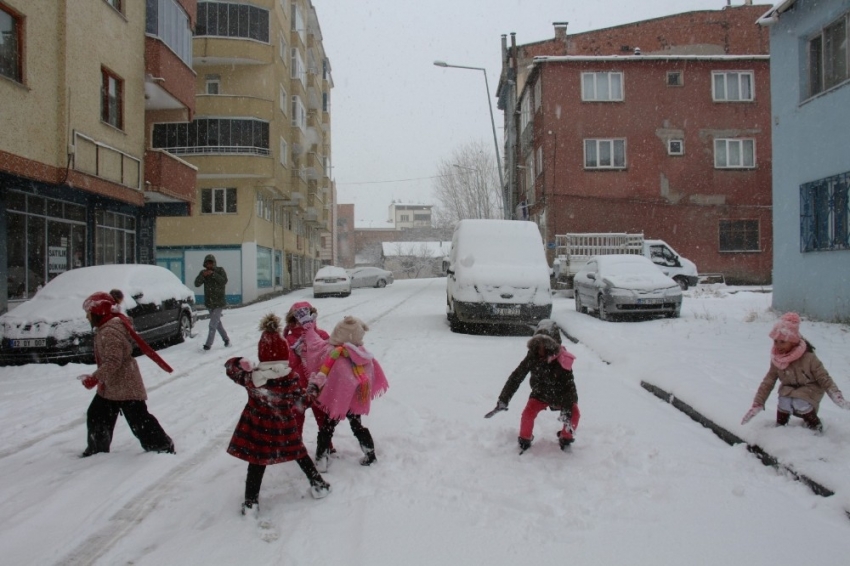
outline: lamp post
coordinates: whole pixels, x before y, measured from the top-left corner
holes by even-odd
[[[474,70],[480,70],[484,75],[487,99],[490,113],[492,130],[493,133],[500,184],[500,188],[503,194],[504,215],[505,219],[511,219],[512,205],[510,197],[504,182],[499,145],[496,130],[491,98],[490,97],[489,86],[485,68],[450,64],[444,61],[437,60],[432,63],[436,66],[446,68],[454,68]]]

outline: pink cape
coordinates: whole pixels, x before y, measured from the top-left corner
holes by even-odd
[[[349,351],[349,358],[340,356],[330,369],[325,386],[316,401],[320,406],[332,419],[341,420],[349,413],[357,415],[368,415],[370,408],[371,400],[383,394],[388,388],[388,383],[385,375],[379,363],[364,347],[347,343],[343,346]],[[357,393],[359,381],[354,374],[352,364],[362,365],[369,383],[369,396],[363,401]]]

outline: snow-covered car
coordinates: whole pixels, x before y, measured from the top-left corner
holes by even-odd
[[[313,284],[313,296],[316,298],[335,295],[338,296],[346,296],[350,295],[352,286],[351,279],[348,274],[343,268],[334,266],[326,266],[319,269],[314,277]]]
[[[137,331],[152,346],[182,341],[189,336],[196,319],[194,308],[194,292],[184,285],[176,275],[162,267],[151,265],[123,264],[84,267],[64,272],[49,282],[30,299],[0,317],[0,365],[15,365],[34,362],[64,364],[72,361],[88,363],[93,362],[93,332],[82,306],[84,300],[94,292],[118,289],[125,295],[121,307],[132,320]]]
[[[586,313],[590,310],[595,310],[601,320],[610,320],[616,315],[661,314],[674,318],[680,315],[682,300],[682,290],[677,282],[659,270],[655,264],[644,256],[636,255],[608,255],[591,257],[574,278],[575,311]]]
[[[393,283],[394,279],[393,272],[376,267],[360,267],[346,270],[351,279],[351,284],[352,288],[367,287],[375,287],[382,288],[389,284]]]

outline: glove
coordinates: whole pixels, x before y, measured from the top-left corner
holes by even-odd
[[[850,410],[850,402],[846,401],[843,396],[840,390],[834,389],[827,391],[827,393],[831,400],[838,406],[843,409]]]
[[[485,418],[490,418],[496,414],[501,411],[507,411],[508,407],[507,403],[502,402],[504,401],[498,400],[496,406],[496,407],[485,415]]]
[[[249,359],[245,358],[241,358],[238,364],[240,368],[241,369],[246,372],[252,372],[254,369],[253,365]]]
[[[321,389],[325,384],[327,380],[327,375],[321,372],[319,372],[311,375],[309,379],[308,391],[310,386],[315,386],[317,390]]]
[[[746,413],[741,422],[742,425],[748,422],[755,416],[760,412],[764,410],[764,406],[758,403],[754,403],[749,411]]]
[[[305,396],[310,402],[318,396],[319,392],[319,388],[317,384],[313,383],[309,383],[308,387],[307,387]]]
[[[82,375],[78,377],[78,378],[86,389],[91,389],[97,386],[100,382],[96,378],[90,375]]]
[[[562,409],[558,418],[558,421],[565,424],[570,424],[572,415],[570,410],[566,409]]]
[[[293,312],[293,315],[300,325],[303,326],[314,322],[313,314],[311,312],[310,308],[306,307],[300,307]]]

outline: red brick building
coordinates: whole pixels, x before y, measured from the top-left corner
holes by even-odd
[[[517,217],[535,220],[551,246],[557,234],[572,232],[643,232],[647,237],[664,239],[706,273],[724,273],[730,282],[770,282],[772,265],[770,88],[768,33],[754,23],[770,6],[745,5],[714,11],[692,12],[568,36],[566,24],[555,23],[555,39],[524,45],[503,38],[503,70],[497,94],[506,118],[506,169]]]

